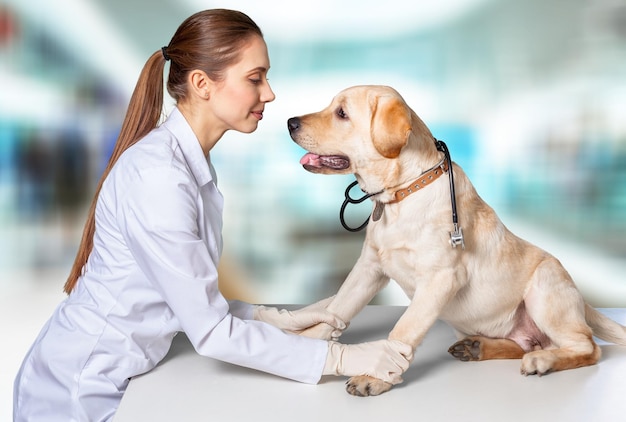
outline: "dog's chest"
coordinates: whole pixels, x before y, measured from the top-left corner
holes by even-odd
[[[437,256],[444,250],[447,233],[441,228],[435,227],[431,224],[426,224],[419,221],[412,221],[410,225],[389,224],[389,217],[386,222],[384,215],[379,222],[373,224],[366,237],[365,242],[375,250],[380,264],[385,273],[400,283],[402,279],[413,278],[408,274],[413,274],[436,263],[441,258]],[[449,245],[445,250],[450,249]]]

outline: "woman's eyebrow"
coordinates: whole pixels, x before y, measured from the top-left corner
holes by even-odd
[[[259,66],[257,67],[250,70],[249,69],[249,73],[258,72],[266,72],[270,69],[263,66]]]

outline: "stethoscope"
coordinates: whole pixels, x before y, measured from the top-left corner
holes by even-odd
[[[371,216],[371,213],[367,218],[360,226],[356,227],[350,227],[346,222],[344,216],[346,208],[349,204],[357,204],[361,203],[367,199],[378,194],[384,191],[380,191],[375,193],[366,194],[360,198],[351,198],[350,192],[354,186],[358,185],[358,181],[354,181],[347,187],[344,194],[345,198],[341,206],[340,211],[340,221],[343,227],[347,230],[351,232],[356,232],[360,231],[365,228],[368,224]]]
[[[464,250],[464,241],[462,232],[462,228],[458,224],[458,218],[456,204],[456,200],[454,179],[452,163],[449,151],[446,144],[442,141],[434,139],[437,150],[443,152],[448,165],[449,170],[448,174],[449,178],[452,214],[453,230],[450,234],[450,241],[452,246],[455,247],[460,244]],[[353,198],[350,193],[353,187],[357,185],[359,181],[353,181],[346,189],[344,193],[345,198],[341,206],[339,218],[342,225],[345,229],[351,232],[357,232],[362,230],[368,225],[371,215],[358,227],[351,227],[346,223],[344,215],[348,204],[358,204],[373,196],[380,194],[384,190],[374,193],[368,193],[359,198]]]

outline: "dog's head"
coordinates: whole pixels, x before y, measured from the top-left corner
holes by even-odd
[[[339,174],[354,173],[360,181],[362,188],[376,189],[392,186],[400,176],[403,167],[401,157],[403,151],[410,148],[410,141],[416,138],[416,134],[426,135],[432,145],[432,137],[424,124],[408,106],[398,92],[387,86],[355,86],[342,91],[332,100],[331,104],[322,111],[288,119],[288,129],[293,140],[308,152],[300,161],[304,168],[310,172],[326,174]],[[363,186],[362,180],[371,187]]]

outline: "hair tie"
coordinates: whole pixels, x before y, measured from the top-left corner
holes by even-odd
[[[162,54],[164,58],[166,61],[170,61],[171,60],[169,56],[166,51],[166,49],[169,47],[165,46],[161,48]]]

